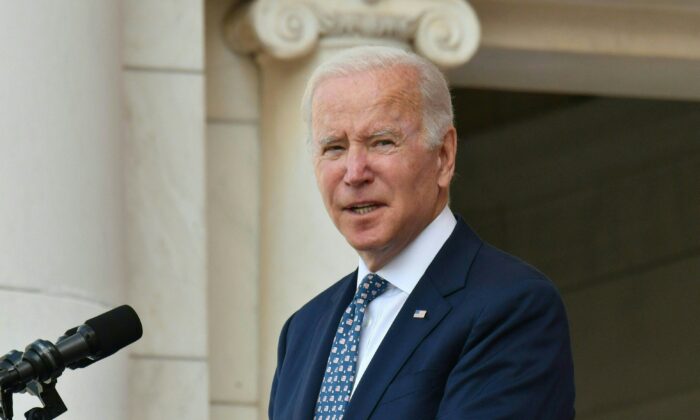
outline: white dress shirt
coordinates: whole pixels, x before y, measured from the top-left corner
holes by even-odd
[[[375,273],[389,282],[386,291],[370,302],[364,317],[360,338],[355,384],[352,390],[354,392],[372,358],[397,315],[410,294],[456,226],[456,220],[449,208],[445,206],[441,213],[401,252],[385,266]],[[358,288],[362,279],[370,272],[361,257],[359,261],[357,282]]]

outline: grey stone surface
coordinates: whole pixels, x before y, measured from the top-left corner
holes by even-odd
[[[679,262],[659,267],[563,295],[569,313],[577,381],[577,406],[582,419],[589,412],[651,400],[700,386],[700,364],[697,357],[700,352],[700,325],[697,321],[700,311],[700,255]]]
[[[700,323],[700,189],[700,111],[695,104],[606,99],[593,101],[481,134],[463,143],[452,204],[484,238],[535,265],[551,277],[560,288],[569,312],[576,372],[578,418],[589,420],[626,419],[681,419],[698,417],[700,378]]]
[[[686,158],[676,163],[656,168],[602,185],[598,188],[585,190],[528,207],[509,210],[506,217],[506,245],[510,251],[543,269],[563,288],[582,287],[584,283],[603,281],[621,272],[640,269],[644,266],[678,258],[700,249],[700,164],[700,156]]]
[[[603,412],[596,415],[588,416],[579,416],[578,418],[586,420],[648,420],[671,419],[695,419],[700,418],[700,388],[696,388],[687,392],[683,392],[636,404]]]

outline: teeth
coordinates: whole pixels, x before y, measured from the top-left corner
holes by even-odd
[[[353,207],[352,210],[354,213],[362,215],[366,214],[372,211],[378,207],[375,205],[364,205],[362,206]]]

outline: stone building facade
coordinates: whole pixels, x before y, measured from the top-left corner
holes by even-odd
[[[413,50],[444,67],[453,86],[675,100],[700,102],[700,5],[692,0],[205,0],[44,1],[0,3],[0,316],[0,343],[9,351],[40,337],[54,340],[66,329],[123,302],[131,303],[140,314],[146,331],[143,339],[126,351],[83,371],[67,374],[58,382],[72,419],[180,419],[263,419],[275,360],[277,334],[284,320],[307,299],[356,266],[356,256],[329,222],[315,188],[299,105],[305,82],[313,67],[342,49],[366,44],[391,45]],[[466,185],[464,194],[493,200],[464,205],[481,234],[553,272],[570,312],[577,369],[579,419],[693,418],[700,406],[700,332],[691,320],[699,316],[700,280],[700,184],[698,116],[686,108],[671,106],[644,130],[660,132],[660,142],[635,143],[636,136],[621,134],[618,146],[583,140],[567,147],[536,137],[524,147],[513,138],[503,142],[473,141],[464,146],[469,172],[490,194]],[[606,235],[555,254],[543,246],[559,231],[561,243],[586,234],[588,226],[610,223]],[[630,132],[614,109],[593,105],[579,112],[601,126],[613,124],[620,133]],[[541,175],[543,169],[563,166],[612,181],[584,188],[573,177]],[[530,175],[528,195],[556,197],[535,208],[517,186],[522,174]],[[599,201],[619,203],[617,217],[591,218]],[[525,159],[494,174],[488,158]],[[544,121],[551,127],[566,126],[567,116]],[[630,241],[641,245],[628,252],[614,252]],[[593,274],[576,262],[595,260]],[[614,156],[600,166],[591,156]],[[20,397],[17,412],[34,401]]]

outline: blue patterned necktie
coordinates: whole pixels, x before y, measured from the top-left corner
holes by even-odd
[[[388,282],[376,274],[368,274],[361,283],[352,301],[344,312],[335,335],[317,402],[314,420],[341,420],[349,402],[355,379],[360,334],[365,312],[370,302],[386,290]]]

